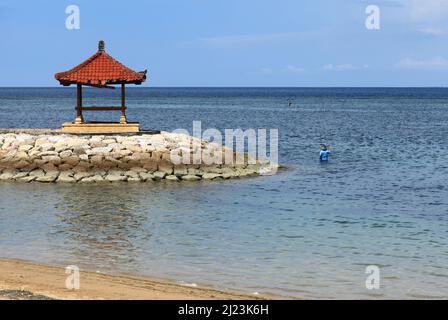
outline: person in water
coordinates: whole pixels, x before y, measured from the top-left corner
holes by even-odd
[[[325,145],[321,145],[321,149],[319,159],[320,157],[320,161],[327,161],[329,160],[330,152],[328,149],[329,148]]]

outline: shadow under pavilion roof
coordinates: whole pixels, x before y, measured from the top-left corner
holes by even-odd
[[[59,81],[61,85],[68,86],[72,84],[78,84],[90,86],[101,87],[113,84],[142,84],[146,79],[146,70],[142,72],[136,72],[122,64],[105,52],[105,48],[104,41],[99,41],[99,51],[84,62],[68,71],[62,72],[55,74],[55,78]]]

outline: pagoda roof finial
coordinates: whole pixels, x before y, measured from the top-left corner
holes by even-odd
[[[105,52],[105,42],[102,40],[100,40],[98,46],[98,51],[101,52]]]

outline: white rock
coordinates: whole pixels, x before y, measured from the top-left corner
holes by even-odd
[[[34,177],[41,177],[45,175],[45,172],[41,169],[36,169],[32,171],[29,174],[29,176]]]
[[[123,181],[127,181],[128,177],[126,176],[110,174],[109,174],[105,177],[105,181],[106,180],[110,182],[116,182]]]
[[[100,182],[104,181],[105,180],[102,176],[97,174],[97,175],[92,176],[90,177],[86,177],[81,180],[81,182],[89,183]]]
[[[72,156],[73,152],[70,150],[66,150],[62,152],[58,155],[62,158],[67,158],[71,156]]]
[[[29,175],[29,172],[19,172],[13,176],[14,181],[15,180],[20,179]]]
[[[15,177],[15,172],[11,171],[5,171],[7,172],[3,172],[0,176],[0,180],[9,180],[13,179],[14,175]]]
[[[62,172],[59,176],[56,182],[69,183],[73,183],[78,181],[73,177],[74,172]]]
[[[113,149],[110,147],[96,147],[98,148],[93,148],[87,151],[86,152],[87,155],[102,155],[110,153]]]
[[[42,151],[54,151],[55,149],[54,144],[50,143],[48,143],[40,145]]]
[[[25,152],[30,150],[35,146],[29,145],[21,145],[18,150],[19,151],[25,151]]]
[[[36,178],[36,181],[41,182],[49,183],[54,182],[56,181],[59,175],[59,172],[48,172],[44,175],[46,176],[41,176]]]
[[[149,181],[154,179],[155,178],[153,174],[149,173],[141,172],[139,174],[140,178],[144,181]]]
[[[221,174],[211,173],[204,173],[206,174],[202,175],[202,179],[207,180],[211,180],[222,177],[222,175]]]
[[[87,177],[91,176],[91,173],[88,173],[84,171],[79,171],[81,172],[76,172],[73,177],[77,181],[79,181],[84,178]]]
[[[179,178],[175,175],[169,175],[165,177],[166,180],[173,181],[179,181]]]
[[[34,176],[25,176],[27,177],[23,177],[17,180],[19,181],[28,183],[33,181],[37,178]]]
[[[196,181],[201,180],[201,177],[194,175],[184,175],[186,176],[182,176],[181,179],[185,181]]]

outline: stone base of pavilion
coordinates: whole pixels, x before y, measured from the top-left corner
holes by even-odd
[[[183,134],[168,132],[105,135],[81,135],[60,133],[60,130],[12,129],[0,129],[0,187],[2,181],[37,182],[87,183],[114,182],[187,181],[199,181],[229,179],[276,174],[278,167],[266,160],[250,158],[247,154],[234,153],[234,150],[213,142],[206,141]],[[232,161],[225,162],[229,155],[233,155],[234,160],[241,159],[242,163],[237,164]],[[200,159],[199,163],[194,164],[195,159]],[[213,158],[217,163],[210,162]]]
[[[139,123],[110,123],[92,122],[90,123],[83,123],[79,124],[73,123],[64,123],[61,130],[62,133],[77,134],[109,134],[132,133],[140,133],[140,127]]]

